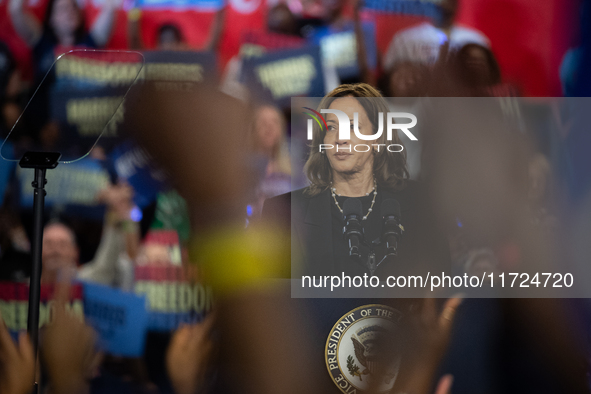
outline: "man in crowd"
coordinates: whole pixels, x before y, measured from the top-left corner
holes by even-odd
[[[71,228],[62,223],[50,223],[44,228],[42,258],[42,283],[54,283],[63,274],[68,275],[68,271],[75,275],[79,279],[130,289],[133,282],[133,268],[127,256],[133,257],[135,248],[139,243],[139,226],[130,219],[132,190],[129,185],[115,185],[108,188],[105,192],[101,193],[101,199],[107,203],[108,210],[103,228],[101,241],[93,260],[77,268],[79,253],[75,235]]]
[[[474,43],[489,47],[489,40],[480,32],[471,28],[460,26],[454,23],[458,8],[458,0],[442,0],[440,7],[440,18],[435,24],[427,22],[402,30],[395,35],[391,41],[384,57],[383,66],[384,70],[388,71],[396,64],[402,62],[409,62],[427,65],[432,65],[436,63],[442,52],[457,49],[469,43]]]

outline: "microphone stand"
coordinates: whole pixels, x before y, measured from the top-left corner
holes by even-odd
[[[378,267],[385,261],[388,256],[396,256],[397,254],[396,250],[385,254],[382,259],[378,263],[376,258],[375,247],[382,244],[382,240],[379,238],[369,244],[362,240],[361,244],[369,248],[369,253],[365,265],[369,270],[371,276],[373,276]],[[361,258],[361,253],[357,253],[353,254],[352,251],[353,250],[350,246],[350,251],[349,255],[355,260],[362,265]]]
[[[370,272],[370,275],[373,276],[375,271],[376,270],[378,266],[383,260],[376,264],[376,259],[375,252],[372,247],[368,256],[368,260],[366,264]]]
[[[19,166],[24,169],[32,167],[35,171],[34,180],[31,185],[34,189],[34,218],[32,250],[32,259],[31,274],[29,288],[29,299],[27,329],[32,342],[35,359],[37,361],[38,347],[39,317],[40,293],[40,283],[42,267],[42,260],[41,262],[42,250],[43,226],[45,190],[46,178],[46,171],[56,167],[61,156],[60,152],[26,152],[19,162]],[[34,377],[34,383],[33,394],[38,393],[38,384]]]
[[[369,245],[368,245],[370,249],[367,260],[366,265],[370,272],[370,274],[372,277],[380,264],[389,256],[396,256],[396,253],[388,253],[377,263],[374,247],[382,243],[379,238],[375,240]]]

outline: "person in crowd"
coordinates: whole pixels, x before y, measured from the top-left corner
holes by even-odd
[[[25,0],[9,0],[9,11],[10,19],[18,35],[32,51],[32,60],[34,68],[34,78],[33,83],[35,96],[28,106],[23,122],[24,126],[33,139],[37,138],[40,131],[50,118],[50,90],[55,78],[52,74],[48,74],[56,58],[61,54],[77,48],[99,48],[105,46],[109,41],[119,0],[106,0],[98,16],[87,32],[82,12],[75,0],[49,0],[45,14],[44,21],[40,21],[26,9]]]
[[[183,50],[189,49],[184,35],[180,27],[176,23],[163,23],[158,29],[156,35],[156,50],[164,50],[168,51]],[[140,26],[141,10],[138,8],[134,8],[128,12],[128,36],[129,48],[135,50],[143,50],[147,48],[143,41],[140,31]]]
[[[291,174],[291,167],[287,143],[286,122],[284,116],[276,106],[272,105],[263,105],[256,109],[253,131],[253,143],[255,151],[268,159],[266,170],[266,174],[272,174],[276,173]]]
[[[516,96],[516,91],[510,85],[503,83],[500,68],[495,57],[493,52],[485,46],[473,43],[469,43],[461,47],[456,53],[452,54],[451,67],[452,73],[451,80],[456,81],[456,93],[461,96],[470,97],[483,97]]]
[[[409,62],[401,62],[397,64],[386,73],[382,77],[379,85],[384,93],[387,97],[422,97],[426,94],[429,84],[429,71],[427,67],[421,64]]]
[[[44,20],[41,22],[25,9],[25,0],[9,0],[9,14],[13,25],[20,38],[33,50],[33,61],[36,71],[36,80],[40,81],[51,66],[57,54],[76,47],[96,48],[105,46],[109,41],[114,22],[115,15],[118,4],[117,0],[105,0],[100,13],[88,31],[80,8],[75,0],[51,0],[48,5]]]
[[[256,191],[256,202],[255,206],[256,216],[260,214],[264,200],[277,195],[285,193],[291,190],[291,164],[286,129],[286,122],[284,116],[277,107],[270,105],[262,105],[255,110],[254,122],[252,132],[253,153],[264,165],[264,170]]]
[[[155,49],[165,51],[191,50],[187,40],[186,33],[176,22],[167,22],[160,25],[157,30],[155,44]],[[141,8],[133,8],[128,13],[128,19],[127,30],[130,49],[139,50],[143,50],[147,49],[147,45],[143,41],[140,29],[140,21],[142,14]],[[226,6],[224,3],[216,13],[211,29],[210,36],[204,47],[204,50],[211,51],[217,51],[221,38],[225,14]]]
[[[441,53],[445,52],[443,58],[447,58],[448,51],[455,50],[468,43],[476,43],[486,47],[490,46],[489,41],[482,33],[474,29],[457,25],[455,19],[458,9],[458,0],[443,0],[439,5],[441,14],[441,18],[435,23],[424,22],[400,31],[392,38],[383,60],[383,69],[387,72],[395,65],[400,62],[407,61],[433,66],[440,57]]]
[[[289,38],[302,38],[302,32],[311,27],[307,25],[305,20],[299,20],[285,3],[279,3],[270,8],[266,15],[267,31],[271,34],[284,35]],[[239,80],[242,72],[243,60],[240,53],[231,58],[225,68],[222,78],[221,90],[228,94],[243,100],[248,101],[251,93],[246,85]],[[326,92],[339,85],[339,80],[334,66],[323,61],[323,70]],[[222,21],[218,22],[216,19],[216,30],[222,29]],[[219,40],[214,40],[214,42],[219,42]]]
[[[350,149],[354,145],[367,143],[352,133],[350,141],[340,139],[338,129],[339,123],[336,116],[330,113],[325,116],[329,129],[315,127],[311,148],[305,170],[311,186],[267,200],[263,209],[263,220],[273,221],[284,212],[295,212],[292,216],[292,225],[298,230],[291,233],[303,248],[302,254],[306,256],[302,268],[306,275],[339,275],[343,272],[348,275],[362,275],[370,272],[365,260],[368,252],[362,248],[364,255],[360,262],[349,256],[349,249],[343,234],[343,207],[346,200],[353,198],[362,206],[364,237],[368,243],[381,237],[382,217],[379,212],[385,200],[394,199],[399,202],[405,232],[399,243],[397,261],[391,261],[383,245],[376,247],[376,255],[387,256],[374,273],[380,277],[391,272],[406,272],[426,268],[423,264],[445,267],[449,262],[449,252],[444,238],[429,221],[429,210],[419,184],[410,180],[404,150],[396,152],[384,149],[378,150],[378,144],[402,144],[399,137],[395,132],[390,140],[386,140],[386,133],[377,139],[369,151],[361,151]],[[376,89],[366,84],[345,84],[329,93],[319,105],[319,109],[335,109],[345,112],[352,121],[354,112],[359,115],[358,126],[361,133],[368,135],[376,133],[380,115],[389,112],[388,105]],[[321,150],[320,144],[334,147]]]
[[[321,2],[324,11],[321,25],[316,27],[308,26],[306,35],[311,42],[320,45],[323,61],[326,65],[325,80],[330,81],[326,88],[327,93],[335,88],[341,83],[349,83],[364,82],[375,86],[375,74],[370,65],[370,60],[368,56],[361,16],[362,0],[355,0],[350,4],[345,0],[324,0]],[[335,48],[334,43],[329,40],[328,36],[352,31],[349,42],[341,40],[339,46]],[[338,75],[338,68],[354,66],[358,66],[358,75]],[[354,59],[355,62],[343,63],[343,59]],[[345,11],[352,6],[353,16]],[[336,75],[331,75],[332,71]]]
[[[12,127],[16,122],[21,112],[20,97],[22,90],[20,73],[16,66],[15,61],[10,50],[6,44],[0,41],[0,138],[4,139],[8,134]]]
[[[131,288],[133,280],[133,268],[128,259],[136,257],[139,246],[139,227],[130,217],[132,205],[131,200],[132,192],[129,185],[113,185],[102,193],[100,197],[109,207],[104,224],[103,233],[100,244],[93,261],[78,267],[78,259],[79,253],[74,232],[66,225],[62,223],[50,223],[45,227],[43,237],[42,262],[43,267],[41,281],[45,283],[55,283],[64,272],[75,271],[78,279],[126,288]]]
[[[299,22],[287,4],[282,2],[275,5],[268,10],[267,17],[267,28],[270,32],[274,32],[278,34],[283,34],[291,36],[300,36],[301,34],[299,30]]]
[[[492,51],[488,47],[473,43],[462,46],[455,55],[455,63],[457,77],[467,89],[472,89],[476,92],[481,92],[487,88],[501,83],[501,74],[499,66]]]
[[[159,27],[158,31],[157,40],[157,48],[164,50],[177,50],[186,47],[186,41],[183,34],[179,28],[179,27],[174,24],[170,23],[171,24],[165,24]]]
[[[0,211],[0,281],[22,281],[30,276],[30,261],[31,257],[30,252],[30,244],[24,228],[21,223],[17,214],[13,211],[4,206]]]

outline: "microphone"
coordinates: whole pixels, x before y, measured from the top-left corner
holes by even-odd
[[[381,214],[383,219],[382,234],[382,242],[385,242],[386,246],[386,254],[396,256],[397,254],[397,244],[404,230],[403,226],[400,223],[400,204],[394,199],[387,199],[382,202],[381,209]]]
[[[360,201],[354,198],[350,198],[344,201],[343,207],[344,223],[343,234],[348,243],[350,257],[356,259],[360,259],[361,257],[359,246],[364,237],[363,228],[361,225],[362,217],[362,205]]]

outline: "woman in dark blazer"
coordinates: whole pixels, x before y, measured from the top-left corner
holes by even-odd
[[[327,127],[314,126],[310,153],[305,168],[310,185],[305,188],[267,200],[263,209],[263,220],[291,222],[292,256],[299,256],[292,259],[292,278],[297,278],[301,275],[371,275],[367,263],[369,248],[361,247],[361,260],[350,258],[347,240],[343,234],[344,219],[342,207],[347,199],[354,198],[361,202],[363,219],[361,220],[365,241],[369,243],[381,237],[383,221],[380,211],[383,201],[394,198],[400,206],[400,221],[404,230],[398,242],[397,255],[386,257],[374,272],[383,281],[390,275],[425,275],[449,270],[449,256],[447,242],[430,213],[430,204],[418,183],[409,180],[405,150],[385,148],[390,145],[402,147],[401,141],[395,131],[389,141],[385,128],[378,139],[373,141],[363,140],[351,131],[350,139],[340,139],[339,120],[335,114],[329,112],[325,117]],[[340,85],[321,101],[319,109],[339,110],[347,114],[354,128],[354,113],[358,114],[357,130],[364,135],[379,134],[378,125],[385,125],[385,116],[389,111],[387,103],[376,89],[366,84]],[[375,247],[376,261],[380,262],[387,252],[382,244]],[[364,144],[372,148],[365,153],[351,148],[358,144]]]

